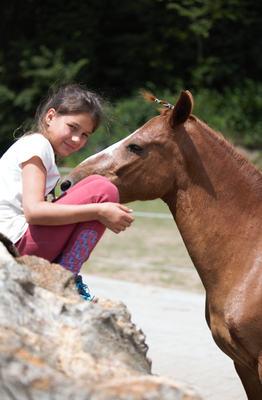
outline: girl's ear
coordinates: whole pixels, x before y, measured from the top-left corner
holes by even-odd
[[[51,108],[47,113],[45,119],[48,126],[49,126],[51,121],[53,120],[56,115],[56,112],[54,108]]]

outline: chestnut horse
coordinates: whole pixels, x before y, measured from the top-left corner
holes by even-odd
[[[161,114],[155,117],[125,139],[81,163],[66,178],[61,188],[65,189],[87,176],[95,173],[108,177],[119,189],[121,204],[137,200],[150,200],[161,198],[169,207],[193,262],[206,289],[206,318],[215,342],[224,353],[231,357],[245,389],[249,400],[262,400],[262,207],[262,176],[256,168],[247,161],[219,134],[191,114],[193,107],[193,98],[189,91],[181,91],[180,96],[175,106],[161,110]]]

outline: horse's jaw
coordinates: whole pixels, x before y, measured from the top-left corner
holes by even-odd
[[[112,166],[112,159],[106,159],[100,162],[101,158],[101,152],[86,159],[71,171],[63,180],[61,184],[61,188],[63,191],[67,190],[85,178],[91,175],[100,175],[106,177],[112,182],[115,178],[115,174],[110,167],[110,163]],[[63,188],[64,185],[64,190]]]

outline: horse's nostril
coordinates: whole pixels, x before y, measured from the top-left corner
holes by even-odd
[[[68,190],[71,186],[71,182],[69,180],[65,180],[67,181],[62,182],[61,186],[60,186],[62,191],[64,191]]]

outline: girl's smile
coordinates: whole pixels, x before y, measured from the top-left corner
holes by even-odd
[[[49,137],[48,138],[53,148],[55,154],[59,153],[62,156],[67,156],[73,152],[78,150],[83,147],[86,142],[88,137],[92,134],[94,126],[93,120],[90,114],[71,114],[63,115],[59,116],[54,109],[50,109],[46,115],[46,122],[48,127],[47,132],[48,130]]]

